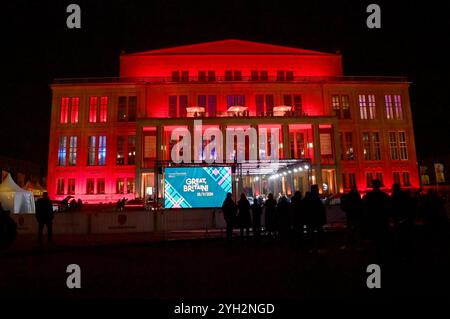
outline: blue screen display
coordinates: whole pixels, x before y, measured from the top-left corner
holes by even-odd
[[[165,177],[164,208],[198,208],[221,207],[227,193],[232,191],[232,174],[231,167],[221,167],[210,166],[206,167],[168,167],[164,169]]]

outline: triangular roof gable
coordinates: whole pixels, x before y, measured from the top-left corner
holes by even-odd
[[[276,54],[311,55],[335,55],[335,54],[309,50],[295,48],[283,46],[233,39],[225,40],[180,46],[169,48],[154,50],[125,54],[126,55],[162,55],[167,54],[167,55],[198,54]]]
[[[8,175],[5,179],[0,185],[0,192],[27,192],[27,191],[21,188],[15,183],[10,174],[8,174]]]

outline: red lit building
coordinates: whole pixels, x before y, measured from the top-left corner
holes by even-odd
[[[261,174],[244,171],[238,185],[257,194],[271,190],[290,194],[297,189],[305,191],[309,183],[317,183],[323,192],[340,193],[354,185],[364,191],[373,179],[380,179],[386,188],[397,182],[406,187],[419,188],[418,172],[408,88],[410,84],[404,78],[382,77],[352,77],[343,75],[341,55],[238,40],[227,40],[128,54],[120,55],[120,76],[116,78],[59,79],[52,84],[53,96],[47,187],[51,197],[56,199],[71,195],[89,202],[113,202],[122,197],[132,198],[157,193],[162,196],[161,172],[155,163],[170,160],[171,147],[170,134],[176,127],[185,127],[192,130],[194,120],[202,119],[204,128],[214,127],[224,131],[229,127],[280,129],[280,160],[296,159],[309,161],[311,167],[307,171],[294,173],[275,182],[268,177],[276,171]],[[263,160],[264,154],[258,153],[259,158]]]

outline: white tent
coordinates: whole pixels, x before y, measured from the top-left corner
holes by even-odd
[[[35,213],[35,203],[33,193],[25,190],[19,187],[13,180],[10,174],[9,174],[0,185],[0,201],[4,210],[9,210],[13,213]]]

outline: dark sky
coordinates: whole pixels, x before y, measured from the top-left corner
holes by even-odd
[[[268,0],[250,1],[238,0],[218,1],[173,0],[123,1],[24,1],[16,0],[9,3],[2,2],[0,29],[2,49],[0,120],[1,155],[31,160],[45,165],[47,159],[51,93],[49,87],[54,78],[68,77],[118,76],[118,57],[122,49],[129,52],[230,38],[236,38],[331,52],[340,49],[344,59],[344,71],[346,75],[403,75],[413,82],[411,93],[418,157],[448,158],[450,130],[449,120],[450,66],[447,44],[450,32],[450,2],[413,1],[334,1],[326,2],[319,0],[302,1]],[[366,28],[366,6],[371,3],[380,4],[382,12],[382,28],[377,30]],[[82,12],[82,29],[68,29],[66,25],[66,7],[71,3],[79,4]]]

